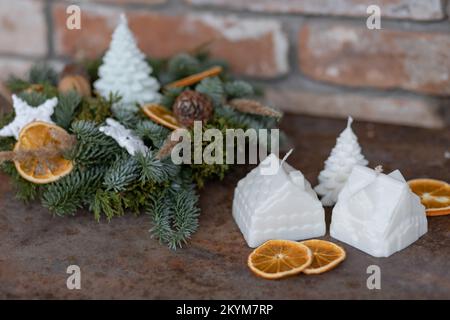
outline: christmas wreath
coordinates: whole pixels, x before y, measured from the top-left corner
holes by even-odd
[[[224,132],[229,128],[274,128],[281,114],[253,99],[261,93],[247,82],[233,79],[227,72],[227,64],[209,58],[203,47],[166,59],[152,59],[144,56],[139,50],[124,16],[113,35],[110,47],[103,58],[66,65],[61,74],[45,64],[39,64],[31,69],[27,79],[11,78],[6,84],[12,95],[13,111],[2,114],[0,118],[0,169],[10,176],[17,189],[17,197],[24,201],[39,200],[49,211],[58,216],[69,216],[84,208],[92,212],[96,220],[123,215],[127,212],[149,214],[152,222],[151,234],[172,249],[182,246],[197,229],[199,212],[197,191],[207,179],[216,178],[221,179],[230,168],[228,164],[191,164],[175,165],[169,156],[174,144],[168,137],[176,127],[191,128],[194,119],[203,121],[203,129],[216,128]]]

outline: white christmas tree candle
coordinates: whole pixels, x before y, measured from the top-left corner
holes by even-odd
[[[361,148],[358,142],[357,137],[352,130],[351,126],[353,119],[349,117],[346,129],[341,133],[337,140],[336,146],[333,148],[329,157],[325,162],[325,168],[320,173],[318,179],[320,184],[315,187],[315,191],[322,196],[321,200],[324,206],[330,206],[336,203],[337,197],[344,186],[352,170],[355,165],[367,165],[368,161],[364,157],[361,152]]]
[[[325,227],[324,210],[317,196],[301,172],[291,167],[272,153],[244,178],[240,180],[235,190],[233,204],[233,216],[250,247],[255,247],[271,239],[298,240],[322,236],[325,234]],[[279,170],[269,170],[274,168],[274,163]]]
[[[134,37],[128,26],[126,17],[122,13],[119,23],[112,36],[112,40],[110,46],[103,59],[103,63],[98,70],[99,78],[94,84],[95,89],[104,97],[108,97],[112,93],[118,93],[122,98],[121,103],[125,106],[131,106],[137,103],[141,104],[155,102],[159,101],[160,95],[158,92],[160,86],[157,80],[150,76],[152,69],[145,60],[145,55],[139,50]]]
[[[394,253],[407,247],[427,232],[427,221],[425,208],[421,203],[419,197],[412,192],[401,173],[397,170],[387,175],[363,166],[355,166],[345,186],[339,195],[337,203],[333,209],[330,231],[331,236],[376,257],[387,257]]]

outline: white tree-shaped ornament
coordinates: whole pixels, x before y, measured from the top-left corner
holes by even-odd
[[[366,166],[368,162],[361,152],[361,148],[358,142],[357,137],[352,130],[351,126],[353,119],[349,117],[346,129],[341,133],[334,148],[333,148],[329,157],[325,162],[325,168],[320,173],[318,178],[319,184],[315,187],[315,191],[322,196],[321,201],[324,206],[330,206],[336,203],[339,194],[346,182],[354,166],[359,165]]]
[[[154,102],[158,102],[160,98],[158,91],[160,87],[159,83],[156,78],[150,76],[152,69],[145,60],[145,56],[139,49],[133,34],[128,27],[126,16],[123,13],[120,17],[120,21],[113,34],[110,46],[103,58],[103,62],[98,71],[99,79],[95,81],[94,86],[98,93],[104,97],[108,97],[112,93],[117,93],[122,97],[121,104],[126,107],[133,106],[137,103],[141,104]]]

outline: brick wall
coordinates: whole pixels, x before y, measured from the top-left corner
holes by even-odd
[[[193,48],[206,41],[214,39],[211,49],[213,55],[229,60],[234,72],[245,78],[266,85],[267,101],[287,111],[320,116],[335,116],[344,117],[350,114],[361,120],[378,121],[436,128],[445,126],[450,114],[450,24],[446,0],[208,0],[95,0],[73,1],[51,0],[0,0],[0,80],[6,78],[10,73],[23,74],[33,61],[45,59],[59,66],[73,57],[94,57],[105,50],[120,12],[125,11],[142,50],[156,58]],[[74,2],[82,8],[82,30],[66,30],[66,7]],[[382,30],[368,30],[366,26],[366,7],[372,4],[380,5],[382,12]]]

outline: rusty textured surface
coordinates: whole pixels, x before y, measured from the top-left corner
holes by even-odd
[[[188,247],[172,252],[151,239],[148,233],[150,222],[147,216],[135,217],[131,215],[105,222],[96,223],[88,213],[81,213],[75,217],[67,218],[53,217],[37,203],[26,205],[16,200],[6,177],[0,175],[0,298],[50,298],[54,299],[97,298],[153,298],[220,298],[257,299],[376,298],[450,298],[450,216],[429,218],[429,232],[410,247],[388,258],[374,258],[343,243],[348,258],[336,269],[320,276],[299,276],[279,281],[268,281],[257,278],[250,273],[246,265],[247,256],[251,251],[246,245],[231,216],[233,190],[236,183],[249,169],[241,167],[225,178],[223,182],[210,183],[201,193],[202,212],[199,230]],[[399,168],[406,178],[429,177],[450,181],[450,160],[444,157],[445,151],[450,151],[450,130],[430,130],[356,122],[354,128],[360,139],[364,153],[372,166],[383,164],[386,170]],[[286,116],[282,124],[295,146],[295,152],[288,161],[300,169],[313,184],[338,134],[345,127],[345,121],[293,116]],[[69,291],[66,287],[66,267],[71,264],[79,264],[82,274],[82,290]],[[382,274],[382,290],[368,290],[366,268],[373,264],[380,265]],[[331,210],[326,210],[329,224]]]

